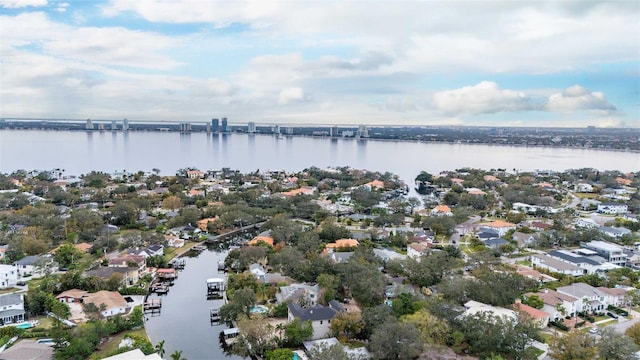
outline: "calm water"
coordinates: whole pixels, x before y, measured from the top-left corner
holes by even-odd
[[[279,139],[269,135],[228,134],[228,135],[197,133],[186,135],[158,132],[100,132],[21,130],[0,130],[0,172],[8,173],[18,169],[65,169],[65,174],[79,175],[94,170],[109,172],[126,170],[132,172],[157,168],[165,175],[174,174],[177,169],[192,166],[204,170],[228,167],[244,172],[271,169],[299,171],[309,167],[348,166],[364,169],[393,172],[409,183],[422,170],[432,173],[466,167],[486,169],[501,168],[529,171],[538,169],[559,170],[588,167],[604,170],[636,171],[640,169],[640,154],[598,150],[477,145],[380,141],[365,141],[301,137],[287,137]]]
[[[165,358],[170,358],[170,354],[177,350],[183,350],[183,357],[190,360],[211,359],[242,359],[242,357],[225,355],[220,347],[219,334],[227,327],[223,325],[212,326],[209,317],[209,309],[222,307],[223,300],[206,300],[206,279],[214,277],[227,277],[217,272],[217,266],[218,260],[224,260],[227,252],[215,252],[207,249],[197,257],[187,258],[185,269],[179,272],[178,278],[166,296],[162,296],[162,309],[159,315],[146,315],[146,330],[151,341],[155,346],[161,339],[165,341]]]

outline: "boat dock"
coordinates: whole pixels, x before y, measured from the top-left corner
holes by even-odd
[[[167,294],[169,290],[169,286],[167,284],[161,283],[155,283],[150,286],[149,291],[153,293],[162,294]]]
[[[210,320],[212,325],[214,325],[220,323],[221,321],[220,309],[218,308],[211,308],[210,311]]]
[[[234,327],[235,328],[225,329],[223,330],[222,335],[224,343],[226,346],[230,346],[236,341],[238,336],[240,332],[238,328]]]
[[[172,268],[177,270],[181,270],[185,268],[186,264],[186,259],[182,258],[175,258],[170,261],[169,261],[168,265]]]
[[[223,298],[225,293],[226,287],[225,279],[221,278],[210,278],[206,280],[207,292],[207,299],[219,298]]]
[[[219,260],[217,266],[218,272],[225,272],[226,270],[226,268],[224,260]]]
[[[192,247],[193,252],[194,251],[201,252],[206,250],[208,248],[204,245],[196,245]]]
[[[177,277],[177,272],[175,268],[169,268],[165,269],[163,268],[159,268],[161,269],[157,269],[156,273],[157,277],[160,281],[172,281],[176,279]]]
[[[143,312],[146,313],[159,313],[161,309],[162,305],[162,300],[160,299],[152,299],[148,300],[147,298],[143,304]]]

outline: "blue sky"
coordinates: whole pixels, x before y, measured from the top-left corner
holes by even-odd
[[[399,1],[295,1],[117,0],[95,1],[0,0],[1,60],[0,113],[2,117],[55,117],[106,119],[144,119],[201,121],[224,116],[235,122],[327,124],[454,125],[553,127],[640,127],[640,1]]]

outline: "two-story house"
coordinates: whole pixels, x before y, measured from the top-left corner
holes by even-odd
[[[575,297],[579,299],[577,303],[577,311],[580,312],[586,311],[587,312],[601,313],[605,311],[608,305],[607,301],[609,298],[608,294],[600,290],[585,283],[575,283],[570,285],[557,288],[557,292]]]
[[[15,293],[10,294],[0,295],[0,325],[19,323],[23,322],[25,320],[24,299],[23,294]]]
[[[563,318],[566,316],[573,316],[578,308],[578,303],[581,303],[581,300],[573,296],[548,289],[544,289],[536,293],[528,293],[524,295],[527,298],[534,295],[538,296],[544,303],[542,310],[550,315],[550,319],[555,321]]]
[[[2,264],[0,267],[0,289],[10,288],[16,285],[18,281],[18,270],[16,266],[12,265],[8,265]]]
[[[313,334],[310,340],[315,340],[325,338],[330,336],[330,324],[332,319],[340,312],[345,310],[343,306],[338,302],[334,300],[329,302],[329,306],[316,305],[312,307],[304,308],[294,303],[289,303],[288,308],[288,321],[291,322],[296,318],[303,322],[306,321],[310,321],[313,329]]]
[[[51,256],[49,257],[33,255],[31,256],[27,256],[15,262],[14,265],[17,267],[19,276],[23,277],[28,274],[34,277],[40,277],[44,276],[49,273],[57,271],[57,265]]]

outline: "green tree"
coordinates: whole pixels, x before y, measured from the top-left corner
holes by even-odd
[[[360,313],[339,312],[331,321],[330,328],[333,335],[334,336],[341,340],[341,342],[345,342],[356,337],[362,330],[364,326],[364,322],[363,322]]]
[[[450,329],[447,322],[429,313],[427,309],[422,309],[412,314],[404,316],[400,319],[404,322],[412,324],[416,328],[423,343],[430,344],[445,345],[449,339]]]
[[[573,331],[565,335],[552,338],[549,344],[551,358],[559,360],[591,360],[595,358],[598,353],[598,350],[595,339],[589,334],[581,331]]]
[[[420,339],[418,331],[412,324],[395,321],[391,321],[380,325],[374,330],[369,343],[369,350],[373,356],[380,359],[397,360],[416,359],[421,353],[424,345]]]
[[[186,358],[182,356],[182,350],[175,350],[170,356],[172,360],[187,360]]]
[[[604,360],[626,360],[637,359],[636,354],[639,349],[632,339],[621,333],[616,332],[614,328],[608,327],[601,330],[601,338],[597,345],[600,358]]]
[[[266,351],[265,355],[265,359],[268,360],[289,360],[293,359],[294,354],[292,350],[288,348],[280,348],[278,349],[277,349]]]
[[[294,320],[285,325],[284,329],[285,337],[284,342],[285,346],[292,347],[300,347],[304,341],[309,340],[313,335],[313,329],[312,325],[310,321],[306,321],[302,322],[296,317]]]
[[[629,336],[634,342],[636,345],[640,345],[640,323],[636,323],[630,327],[625,331],[625,335]]]
[[[65,244],[58,248],[55,253],[54,258],[61,268],[67,268],[71,269],[75,268],[76,262],[80,260],[82,256],[82,254],[76,247],[71,244]]]

